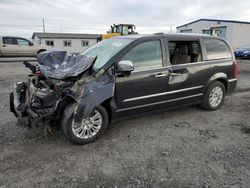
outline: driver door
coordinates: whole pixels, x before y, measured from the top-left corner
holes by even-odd
[[[17,38],[18,49],[16,50],[18,50],[18,54],[21,56],[30,55],[34,55],[36,54],[35,49],[35,47],[31,45],[30,41],[26,40],[27,39]]]
[[[130,76],[127,77],[123,76],[117,76],[116,80],[115,97],[116,95],[117,112],[119,117],[137,114],[160,109],[165,107],[168,78],[169,73],[167,68],[164,68],[165,57],[162,42],[160,38],[157,40],[153,40],[141,42],[128,51],[120,60],[127,60],[131,61],[134,65],[134,71],[132,71]]]

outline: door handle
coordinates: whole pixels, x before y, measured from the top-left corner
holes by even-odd
[[[160,74],[156,74],[155,77],[155,78],[159,78],[166,77],[168,75],[166,74],[158,73]]]
[[[6,47],[6,45],[1,45],[4,47]]]

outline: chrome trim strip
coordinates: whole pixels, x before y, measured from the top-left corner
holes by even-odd
[[[152,69],[148,68],[143,70],[135,70],[131,72],[131,74],[136,73],[138,73],[148,71],[152,71],[159,70],[159,71],[163,69],[167,69],[171,66],[161,66],[163,67],[150,68]]]
[[[210,60],[205,60],[197,62],[185,63],[186,64],[170,65],[169,64],[165,66],[164,64],[162,67],[151,68],[150,70],[150,68],[142,70],[138,70],[132,71],[132,73],[145,72],[145,71],[156,70],[160,70],[165,68],[169,69],[167,68],[175,67],[186,66],[193,65],[197,65],[211,63],[219,61],[232,60],[232,58],[222,58],[218,59]]]
[[[196,97],[205,95],[201,93],[199,94],[193,95],[180,98],[169,100],[165,101],[168,103],[173,102],[180,100],[182,100]]]
[[[203,96],[203,95],[201,92],[200,94],[192,95],[184,97],[174,99],[163,101],[153,103],[142,105],[132,107],[120,109],[116,110],[116,112],[120,112],[129,110],[138,109],[136,108],[141,108],[145,107],[152,106],[160,104],[168,103],[177,101],[181,100],[188,99],[196,97]]]
[[[237,81],[236,77],[235,79],[229,79],[228,82],[233,82]]]
[[[174,94],[176,93],[192,90],[201,88],[204,86],[195,86],[197,87],[193,87],[177,90],[175,90],[173,91],[160,93],[149,95],[139,97],[129,98],[131,99],[126,99],[122,102],[129,102],[139,100],[150,98],[155,97],[166,95]]]

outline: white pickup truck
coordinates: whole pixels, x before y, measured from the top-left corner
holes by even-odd
[[[49,49],[49,47],[47,46],[37,45],[32,42],[29,40],[24,38],[18,37],[4,36],[0,36],[0,56],[35,56],[40,53]]]

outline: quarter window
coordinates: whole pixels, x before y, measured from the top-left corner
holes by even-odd
[[[226,43],[221,40],[213,39],[203,39],[205,47],[207,51],[207,59],[209,60],[213,60],[227,58],[232,58],[232,56],[231,51]]]
[[[54,41],[52,40],[46,40],[45,42],[47,46],[55,47],[54,46]]]
[[[134,69],[137,71],[138,70],[143,70],[155,68],[162,67],[163,62],[162,57],[162,51],[160,41],[148,41],[150,42],[145,42],[138,45],[130,50],[122,59],[123,60],[127,60],[131,61],[134,65]]]
[[[71,47],[71,40],[65,40],[63,41],[64,43],[64,47]]]
[[[17,45],[17,41],[16,38],[10,37],[3,37],[3,44],[16,45]]]

